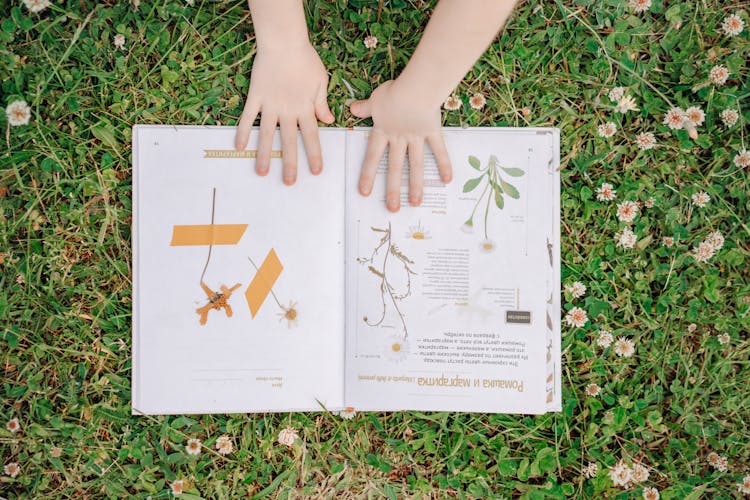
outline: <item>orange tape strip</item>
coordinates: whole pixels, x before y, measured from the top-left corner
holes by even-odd
[[[177,225],[173,226],[173,230],[172,239],[170,245],[175,246],[216,245],[233,245],[238,243],[247,228],[247,224],[210,224],[206,225]]]
[[[283,267],[274,249],[271,249],[265,258],[257,273],[248,287],[245,293],[246,300],[250,309],[252,318],[254,318],[270,292],[272,287],[282,271]]]

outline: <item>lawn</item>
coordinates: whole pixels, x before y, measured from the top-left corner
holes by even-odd
[[[0,498],[168,497],[181,490],[186,498],[287,497],[408,497],[641,498],[658,492],[662,498],[736,498],[750,490],[750,300],[750,156],[748,152],[748,28],[748,3],[721,0],[681,1],[656,0],[642,13],[620,0],[524,1],[503,32],[455,90],[460,108],[442,112],[445,126],[552,126],[561,128],[563,312],[580,307],[588,319],[582,327],[563,325],[563,412],[541,416],[406,412],[356,415],[350,419],[329,413],[147,417],[130,416],[131,125],[140,123],[236,125],[246,94],[255,45],[247,4],[243,0],[61,1],[35,14],[20,0],[1,0],[0,5],[0,106],[28,102],[30,121],[15,127],[14,108],[0,115],[0,457]],[[349,114],[347,103],[366,97],[377,84],[396,76],[407,62],[434,2],[403,0],[306,1],[312,40],[330,73],[329,102],[338,126],[368,125]],[[485,106],[470,106],[475,93],[484,95]],[[365,48],[366,36],[378,38],[375,47]]]

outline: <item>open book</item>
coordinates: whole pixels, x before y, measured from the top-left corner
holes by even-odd
[[[370,129],[320,129],[324,166],[321,175],[310,174],[300,140],[298,179],[292,187],[282,184],[280,139],[276,133],[269,176],[261,177],[254,173],[256,130],[246,151],[233,150],[235,127],[136,125],[133,129],[133,347],[132,410],[134,414],[217,413],[341,410],[424,410],[537,414],[561,409],[560,393],[559,128],[444,128],[444,136],[453,167],[453,181],[443,185],[428,147],[425,152],[424,195],[420,208],[408,205],[408,162],[403,173],[401,210],[394,214],[384,207],[387,157],[381,163],[372,195],[363,198],[356,189]]]

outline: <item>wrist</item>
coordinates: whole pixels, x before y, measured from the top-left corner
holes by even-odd
[[[249,0],[249,5],[256,38],[256,45],[259,50],[286,50],[304,47],[310,44],[302,0],[273,0],[273,2],[266,0]]]
[[[408,67],[394,80],[394,89],[410,103],[424,109],[439,109],[447,96],[443,96],[441,91],[433,85],[424,83],[435,81],[431,78],[422,76],[414,72],[407,71]]]

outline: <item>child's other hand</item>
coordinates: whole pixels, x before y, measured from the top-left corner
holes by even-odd
[[[359,190],[362,195],[367,196],[371,193],[378,165],[388,145],[389,151],[386,193],[386,206],[392,213],[400,209],[400,187],[405,156],[408,151],[410,169],[409,190],[410,205],[416,206],[420,204],[423,196],[424,144],[426,140],[435,156],[442,181],[447,183],[451,180],[452,172],[451,165],[441,132],[441,121],[440,108],[431,105],[414,92],[406,91],[400,86],[399,80],[392,80],[384,83],[374,90],[369,99],[353,102],[350,107],[352,114],[361,118],[372,117],[373,126],[361,172]]]
[[[290,185],[295,182],[297,173],[297,125],[301,131],[310,170],[314,174],[320,173],[323,168],[317,120],[330,124],[335,120],[326,102],[328,75],[316,51],[308,42],[277,47],[258,47],[252,70],[248,95],[235,137],[235,147],[241,151],[247,146],[252,125],[260,112],[261,116],[256,163],[256,172],[260,175],[267,175],[269,168],[273,136],[278,122],[281,131],[284,183]]]

